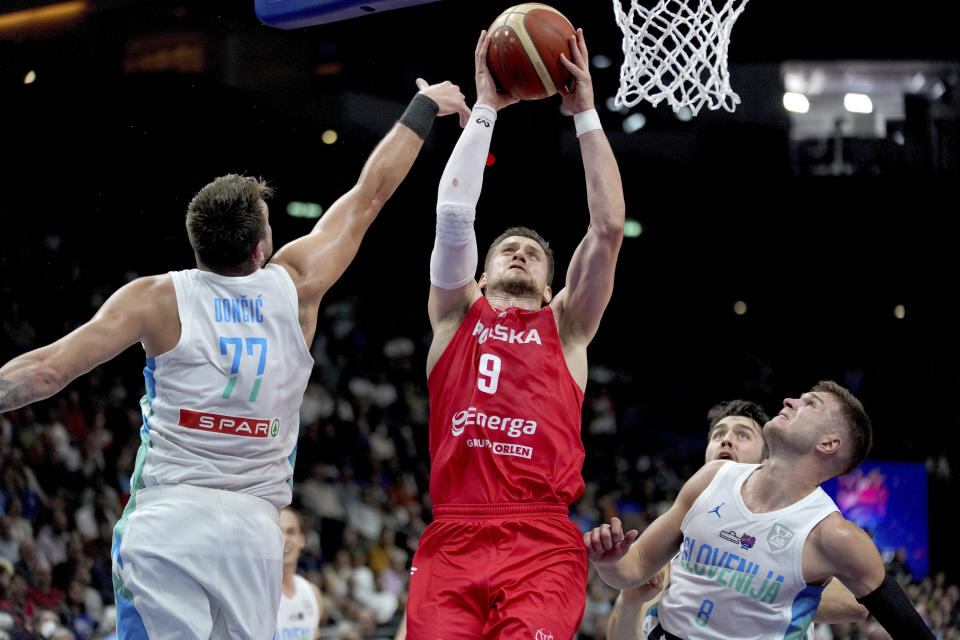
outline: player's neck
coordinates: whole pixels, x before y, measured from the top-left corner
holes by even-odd
[[[789,461],[772,455],[755,471],[745,481],[741,489],[741,495],[746,506],[754,513],[765,513],[788,507],[805,497],[817,488],[818,484],[811,474],[806,461],[794,459]]]
[[[296,585],[293,577],[296,575],[296,566],[291,566],[283,565],[283,574],[281,588],[282,593],[288,597],[292,597],[296,591]]]
[[[534,298],[513,296],[499,291],[488,292],[486,296],[489,304],[498,309],[503,310],[514,307],[532,311],[536,311],[540,309],[542,305],[542,298]]]
[[[219,275],[231,277],[241,277],[253,274],[261,268],[252,263],[250,263],[234,268],[224,268],[214,269],[205,265],[198,261],[197,266],[199,270],[215,273]]]

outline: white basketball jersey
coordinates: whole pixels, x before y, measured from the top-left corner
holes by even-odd
[[[671,562],[671,580],[658,608],[659,620],[665,630],[683,638],[702,640],[764,640],[779,639],[802,640],[811,626],[824,586],[807,586],[802,574],[802,554],[806,538],[814,526],[838,508],[820,488],[788,507],[767,513],[751,513],[740,496],[743,483],[760,465],[727,462],[722,466],[710,484],[696,500],[682,522],[684,539],[679,552]]]
[[[296,591],[293,597],[282,596],[278,612],[277,633],[277,640],[313,640],[315,632],[319,625],[321,613],[314,593],[308,581],[299,575],[295,575],[294,580],[296,587]]]
[[[148,359],[144,372],[147,392],[141,402],[144,424],[131,492],[145,485],[182,484],[246,493],[263,498],[280,509],[291,501],[292,472],[299,426],[299,409],[313,364],[298,321],[298,300],[294,283],[284,267],[269,265],[247,276],[230,277],[196,269],[172,272],[182,330],[179,342],[171,351]]]

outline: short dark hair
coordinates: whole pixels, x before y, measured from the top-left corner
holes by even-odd
[[[843,425],[850,440],[849,459],[845,469],[840,475],[848,473],[857,467],[866,457],[872,446],[872,423],[861,402],[847,389],[832,380],[824,380],[817,383],[810,391],[815,392],[827,392],[836,397],[840,402],[843,421]]]
[[[551,286],[554,273],[554,257],[552,249],[548,241],[534,230],[523,226],[515,226],[507,229],[496,238],[489,246],[484,262],[484,271],[486,271],[495,249],[505,239],[512,236],[520,236],[532,239],[538,243],[545,253],[547,260],[547,286]]]
[[[305,535],[306,531],[305,525],[304,518],[301,512],[289,505],[280,510],[288,512],[295,517],[296,522],[301,534]]]
[[[718,403],[709,410],[707,415],[709,430],[711,432],[718,422],[724,418],[732,416],[741,416],[749,418],[753,420],[762,428],[770,418],[763,408],[758,404],[751,401],[740,399],[733,399]]]
[[[257,244],[266,235],[266,222],[260,202],[272,196],[273,190],[260,178],[229,174],[217,178],[202,188],[189,203],[186,216],[186,226],[189,240],[199,263],[214,269],[233,269],[245,265],[250,259],[251,253]]]
[[[744,417],[753,420],[760,427],[760,434],[764,441],[762,455],[764,459],[768,457],[768,450],[763,432],[763,426],[770,420],[769,416],[759,404],[748,400],[738,399],[733,399],[718,403],[709,410],[707,415],[708,427],[708,435],[710,435],[718,423],[724,418],[734,416]]]

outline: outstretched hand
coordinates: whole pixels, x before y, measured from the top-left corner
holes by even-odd
[[[595,563],[614,563],[622,558],[639,535],[638,531],[634,529],[624,533],[621,522],[618,518],[613,517],[609,524],[604,524],[590,531],[583,536],[584,543],[587,549],[589,559]]]
[[[416,83],[420,93],[424,94],[439,105],[438,117],[455,113],[459,113],[460,126],[465,127],[471,112],[470,108],[466,105],[464,96],[457,85],[447,81],[432,85],[422,78],[417,78]]]
[[[567,58],[565,54],[561,53],[561,63],[573,76],[571,87],[560,87],[563,107],[568,113],[573,114],[595,108],[592,80],[589,70],[589,59],[582,28],[578,29],[575,34],[570,36],[569,44],[572,55],[572,60]]]
[[[478,103],[486,104],[497,110],[515,103],[520,100],[508,94],[498,92],[492,75],[487,64],[487,56],[490,44],[490,36],[485,29],[481,34],[475,50],[475,77]]]

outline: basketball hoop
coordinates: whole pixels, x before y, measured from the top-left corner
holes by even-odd
[[[644,99],[655,106],[665,99],[676,113],[686,106],[695,116],[704,105],[713,111],[722,108],[732,113],[741,99],[730,87],[727,65],[728,48],[732,27],[749,0],[659,0],[653,9],[640,5],[641,0],[613,0],[617,23],[623,34],[622,46],[624,54],[616,105],[631,107]],[[623,8],[629,2],[629,11]]]

